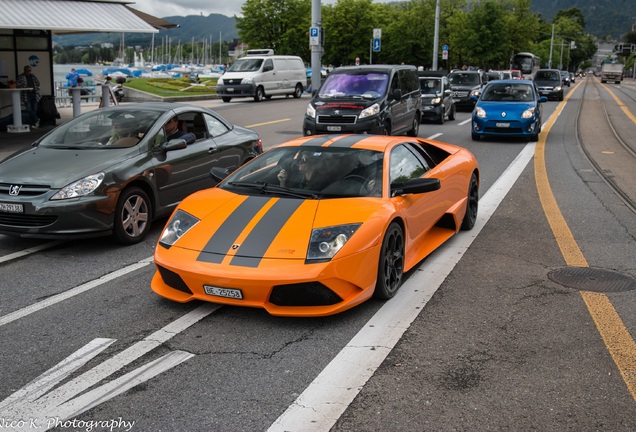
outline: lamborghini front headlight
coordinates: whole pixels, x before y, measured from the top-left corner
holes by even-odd
[[[351,224],[314,229],[312,232],[306,259],[307,262],[323,262],[330,261],[354,234],[361,225],[359,222],[355,224]]]

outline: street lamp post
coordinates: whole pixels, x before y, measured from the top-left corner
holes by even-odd
[[[440,8],[440,0],[436,0],[435,24],[434,29],[434,40],[432,70],[437,71],[438,69],[438,56],[439,34]]]

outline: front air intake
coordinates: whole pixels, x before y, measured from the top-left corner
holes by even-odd
[[[279,306],[326,306],[336,304],[343,301],[340,297],[326,286],[318,282],[305,283],[286,285],[275,286],[272,291],[269,300],[272,304]]]

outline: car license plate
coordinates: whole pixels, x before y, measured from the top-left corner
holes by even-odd
[[[234,88],[227,88],[227,90],[226,88],[227,92],[234,92]]]
[[[508,128],[510,127],[510,123],[496,123],[496,127],[501,128]]]
[[[328,126],[327,129],[328,131],[333,132],[337,132],[341,131],[341,126]]]
[[[4,203],[0,203],[0,211],[10,213],[22,213],[24,212],[23,205],[21,204]]]
[[[224,288],[206,285],[204,285],[204,290],[206,294],[216,296],[228,298],[239,299],[243,299],[242,292],[238,289]]]

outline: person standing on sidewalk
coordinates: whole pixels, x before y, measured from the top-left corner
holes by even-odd
[[[37,128],[39,125],[39,119],[37,115],[38,104],[41,98],[40,83],[37,77],[32,72],[32,67],[28,65],[23,68],[23,73],[17,76],[16,83],[16,88],[30,88],[33,90],[26,91],[22,91],[21,94],[22,101],[30,118],[29,123],[32,128]]]

